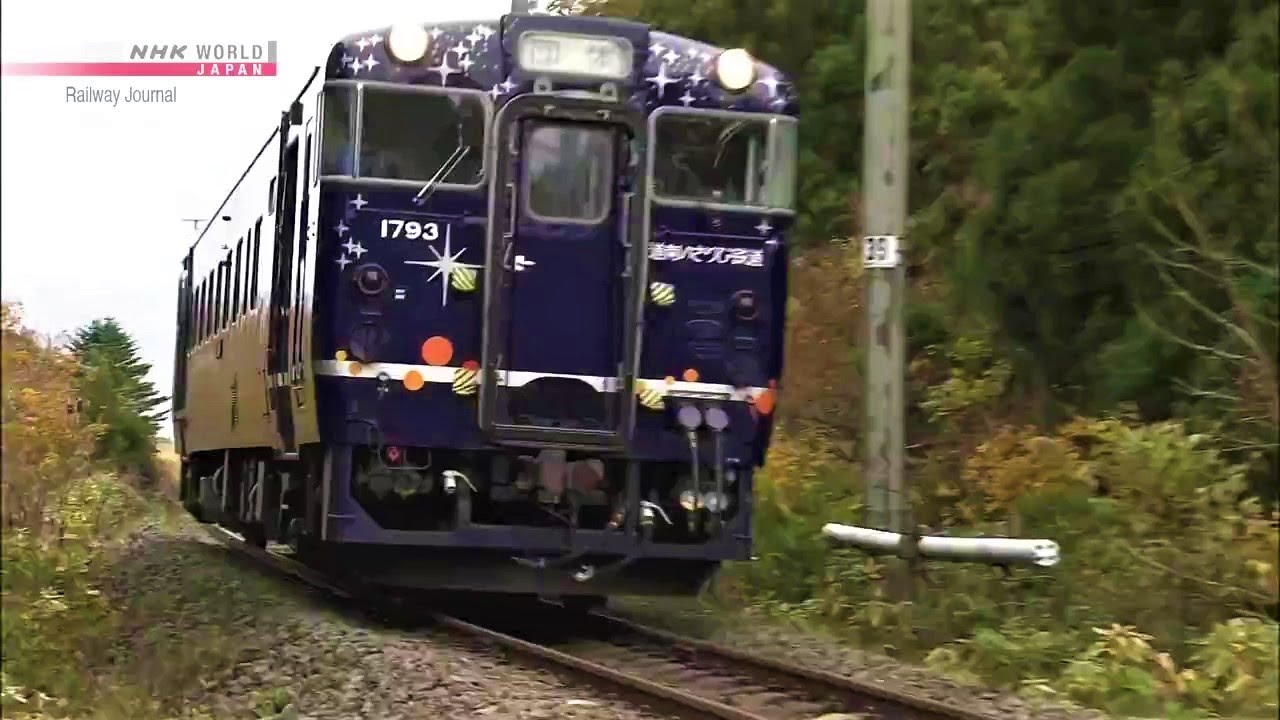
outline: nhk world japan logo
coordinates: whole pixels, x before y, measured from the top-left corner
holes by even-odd
[[[277,75],[277,41],[242,43],[149,42],[143,43],[94,43],[57,52],[43,50],[23,53],[27,56],[20,61],[4,60],[2,73],[7,76],[84,77],[273,77]]]

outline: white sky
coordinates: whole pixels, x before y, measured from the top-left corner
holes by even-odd
[[[412,18],[420,22],[496,18],[512,7],[509,0],[383,0],[355,3],[345,0],[226,0],[216,3],[178,3],[171,0],[49,1],[5,4],[0,39],[4,61],[36,62],[108,59],[70,55],[49,49],[101,43],[122,44],[204,42],[251,43],[278,40],[278,78],[4,78],[0,101],[0,285],[4,299],[23,303],[28,326],[49,334],[70,331],[95,318],[114,315],[139,343],[145,361],[153,365],[152,379],[163,394],[170,392],[177,278],[183,252],[194,239],[192,226],[180,218],[207,218],[229,190],[316,65],[322,65],[333,42],[345,35]],[[67,85],[108,89],[177,87],[176,103],[104,106],[66,102]]]

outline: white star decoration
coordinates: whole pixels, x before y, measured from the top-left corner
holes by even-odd
[[[769,96],[775,99],[778,95],[778,87],[781,83],[776,76],[770,76],[768,77],[757,80],[757,84],[761,84],[765,86],[769,92]]]
[[[360,242],[349,239],[342,247],[346,248],[347,253],[353,254],[358,261],[367,250],[363,248]]]
[[[368,201],[363,198],[362,194],[358,194],[355,198],[349,201],[349,204],[353,206],[358,210],[362,210],[364,206],[368,204]]]
[[[441,276],[442,294],[442,306],[448,306],[448,294],[452,273],[459,268],[478,269],[482,266],[458,262],[456,260],[464,254],[465,248],[460,250],[455,254],[451,254],[451,238],[450,227],[446,225],[444,249],[443,255],[433,246],[428,244],[428,249],[435,255],[436,259],[428,261],[404,261],[404,264],[419,265],[435,268],[435,272],[427,279],[428,283]]]
[[[718,106],[721,101],[719,89],[707,85],[714,56],[703,44],[678,41],[673,48],[657,41],[650,45],[645,81],[653,86],[658,103],[665,104],[677,101],[685,107],[700,105]],[[449,88],[451,75],[462,75],[464,85],[467,78],[489,80],[485,76],[499,69],[490,56],[492,49],[489,44],[496,31],[489,26],[477,24],[469,28],[451,27],[447,30],[437,26],[429,28],[428,33],[439,55],[427,59],[425,71],[439,75],[440,86]],[[382,34],[374,34],[351,39],[340,59],[340,65],[354,78],[363,73],[375,78],[386,74],[395,75],[403,69],[395,63],[389,64],[375,57],[386,40]],[[789,84],[778,74],[765,72],[753,84],[761,87],[750,93],[756,103],[761,103],[776,112],[784,111],[792,100],[787,90]],[[485,92],[496,102],[511,94],[518,86],[508,77]],[[366,204],[362,197],[350,202],[359,210]],[[671,97],[666,94],[671,85],[677,86]],[[385,70],[374,70],[383,65],[389,65]]]
[[[667,75],[667,64],[661,66],[657,75],[648,79],[648,82],[653,83],[657,89],[659,100],[663,97],[665,93],[666,86],[678,82],[678,80]]]
[[[346,257],[345,253],[335,261],[340,267],[340,271],[345,271],[347,265],[351,264],[352,261]]]
[[[442,56],[440,65],[428,68],[428,72],[435,72],[439,73],[441,80],[441,86],[447,85],[447,79],[450,74],[454,74],[459,72],[456,68],[450,67],[448,59],[448,52],[446,51]]]
[[[338,224],[334,228],[340,238],[348,231],[350,230],[349,226],[346,226],[344,222],[341,219]]]
[[[769,222],[767,218],[762,218],[761,222],[754,228],[762,235],[766,234],[774,228]]]

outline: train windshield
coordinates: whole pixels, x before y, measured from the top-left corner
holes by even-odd
[[[426,92],[413,88],[363,85],[358,89],[346,86],[332,86],[325,89],[324,143],[324,174],[425,183],[432,180],[448,184],[473,185],[483,182],[483,148],[486,114],[483,102],[476,96],[450,93]],[[359,143],[353,143],[357,114],[359,118]],[[357,111],[356,92],[361,94]]]
[[[660,116],[656,123],[655,153],[653,187],[658,196],[674,201],[791,209],[794,198],[795,166],[795,124],[775,117],[743,118],[700,113],[668,113]]]
[[[614,135],[607,129],[560,123],[538,123],[528,134],[526,146],[526,198],[530,214],[543,221],[592,224],[603,221],[610,211],[613,173]]]

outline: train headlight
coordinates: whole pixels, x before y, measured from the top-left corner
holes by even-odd
[[[396,60],[403,63],[412,63],[421,60],[427,53],[430,43],[430,37],[424,28],[417,24],[406,24],[392,27],[388,34],[387,41],[388,53]]]
[[[698,508],[701,499],[697,493],[691,490],[684,490],[679,497],[679,503],[684,510],[691,512]]]
[[[740,92],[750,86],[756,80],[755,60],[746,50],[739,48],[724,51],[717,57],[715,70],[717,80],[723,88],[732,92]]]
[[[372,296],[380,294],[385,291],[389,283],[389,276],[386,270],[378,264],[370,263],[357,268],[353,276],[357,289],[363,294]]]
[[[703,495],[701,499],[702,506],[712,513],[726,511],[730,502],[728,497],[725,493],[709,492]]]

